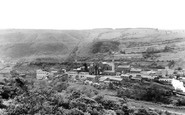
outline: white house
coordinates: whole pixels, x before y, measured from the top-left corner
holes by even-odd
[[[78,75],[78,72],[74,71],[69,71],[67,72],[66,72],[68,76],[71,80],[75,80],[77,75]]]
[[[79,78],[80,79],[86,79],[89,74],[88,72],[81,72],[78,74]]]
[[[130,73],[141,73],[142,69],[136,68],[131,68]]]
[[[43,79],[47,79],[47,77],[51,74],[49,72],[41,70],[42,69],[38,69],[37,71],[36,69],[36,78],[40,80]]]
[[[159,81],[161,81],[171,83],[172,81],[172,79],[168,78],[160,78]]]
[[[119,82],[122,81],[122,78],[118,76],[102,76],[104,77],[100,77],[99,81],[102,82],[111,81],[115,81]]]

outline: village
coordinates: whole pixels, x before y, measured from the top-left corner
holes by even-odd
[[[78,82],[86,84],[95,86],[96,87],[101,87],[108,86],[110,82],[111,83],[120,83],[123,79],[127,79],[140,82],[141,81],[159,82],[163,84],[171,85],[172,79],[176,79],[184,83],[185,81],[184,77],[185,75],[185,69],[179,68],[175,69],[171,69],[168,67],[163,68],[165,69],[158,69],[144,70],[141,68],[137,68],[130,65],[125,62],[116,62],[113,60],[110,62],[101,62],[103,61],[95,62],[84,63],[78,62],[79,66],[75,68],[71,68],[68,72],[66,69],[62,69],[50,68],[50,71],[46,71],[41,69],[36,70],[36,78],[39,80],[44,80],[42,79],[48,80],[54,77],[58,77],[67,76],[68,81],[73,82]]]
[[[65,63],[58,64],[58,66],[50,64],[51,63],[42,65],[43,62],[37,64],[35,63],[10,63],[12,62],[5,63],[1,63],[0,76],[0,85],[2,89],[1,96],[5,98],[4,102],[6,103],[6,96],[10,98],[15,89],[11,86],[7,86],[8,81],[15,80],[19,87],[26,91],[23,84],[29,88],[31,88],[36,85],[51,84],[55,85],[52,87],[58,87],[62,89],[66,87],[70,87],[61,92],[68,92],[64,91],[72,87],[81,90],[88,89],[86,90],[92,91],[99,92],[98,95],[102,95],[109,98],[113,98],[126,99],[128,103],[132,103],[135,107],[135,105],[139,104],[146,107],[153,108],[153,98],[147,100],[147,98],[151,98],[149,96],[145,97],[144,95],[150,95],[150,93],[141,94],[146,91],[151,92],[154,90],[149,87],[157,86],[161,91],[158,95],[162,98],[162,96],[166,96],[170,95],[174,101],[170,101],[171,98],[167,98],[163,100],[156,100],[156,101],[164,104],[157,106],[163,107],[167,110],[172,111],[178,111],[175,113],[183,113],[182,109],[175,105],[179,103],[184,102],[178,99],[184,99],[185,95],[184,91],[185,91],[184,85],[185,81],[185,69],[179,67],[174,69],[167,66],[161,69],[154,69],[148,68],[146,69],[141,67],[135,66],[127,61],[118,61],[113,59],[108,61],[88,61],[84,62],[75,60],[69,68],[65,67],[68,66],[63,64]],[[136,94],[135,95],[135,91],[138,91],[142,93]],[[63,84],[59,87],[58,84]],[[4,87],[10,88],[8,90]],[[143,101],[145,102],[140,102],[140,100]],[[58,81],[55,83],[53,82]],[[145,103],[146,105],[142,104]],[[174,104],[172,105],[168,104]]]
[[[181,82],[185,83],[185,69],[181,68],[172,69],[167,66],[163,69],[145,69],[137,67],[134,66],[125,61],[116,61],[113,59],[110,61],[106,61],[86,62],[73,62],[77,65],[76,66],[67,70],[65,69],[67,68],[56,68],[51,66],[48,70],[45,70],[41,68],[37,69],[31,73],[27,71],[22,72],[14,71],[12,67],[16,65],[16,63],[7,63],[2,66],[1,65],[0,73],[1,79],[3,79],[10,78],[15,72],[18,76],[22,77],[31,78],[31,79],[35,78],[38,80],[50,80],[50,79],[59,77],[66,76],[69,82],[78,82],[99,87],[102,86],[108,86],[110,82],[111,83],[120,83],[123,79],[127,79],[135,81],[146,81],[159,82],[165,84],[171,85],[172,79],[176,79],[180,81]]]

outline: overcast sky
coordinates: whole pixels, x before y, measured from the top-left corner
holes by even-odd
[[[185,29],[185,0],[0,0],[0,29],[81,29],[104,28],[135,28],[140,27],[166,29]]]

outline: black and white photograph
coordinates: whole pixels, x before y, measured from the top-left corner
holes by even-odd
[[[185,0],[0,0],[0,115],[185,115]]]

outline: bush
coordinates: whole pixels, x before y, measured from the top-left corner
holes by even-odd
[[[119,47],[118,47],[120,43],[116,41],[97,41],[99,42],[95,42],[92,47],[92,51],[91,52],[95,54],[98,53],[105,53],[113,51],[118,51],[119,49]]]
[[[178,99],[176,105],[179,106],[185,106],[185,99]]]
[[[54,87],[55,90],[59,92],[63,92],[61,91],[66,90],[69,85],[68,83],[64,82],[58,82]]]
[[[172,96],[171,90],[169,90],[165,88],[155,84],[149,86],[145,86],[143,83],[143,85],[139,84],[136,84],[127,89],[121,89],[121,88],[117,90],[117,96],[120,97],[124,98],[125,97],[134,99],[138,100],[142,100],[156,102],[161,102],[167,104],[171,103],[170,97]]]
[[[171,95],[170,96],[169,90],[167,90],[157,85],[152,85],[148,88],[147,88],[146,92],[143,96],[143,100],[157,102],[161,102],[167,104],[169,104],[171,102],[170,99],[169,99]]]

